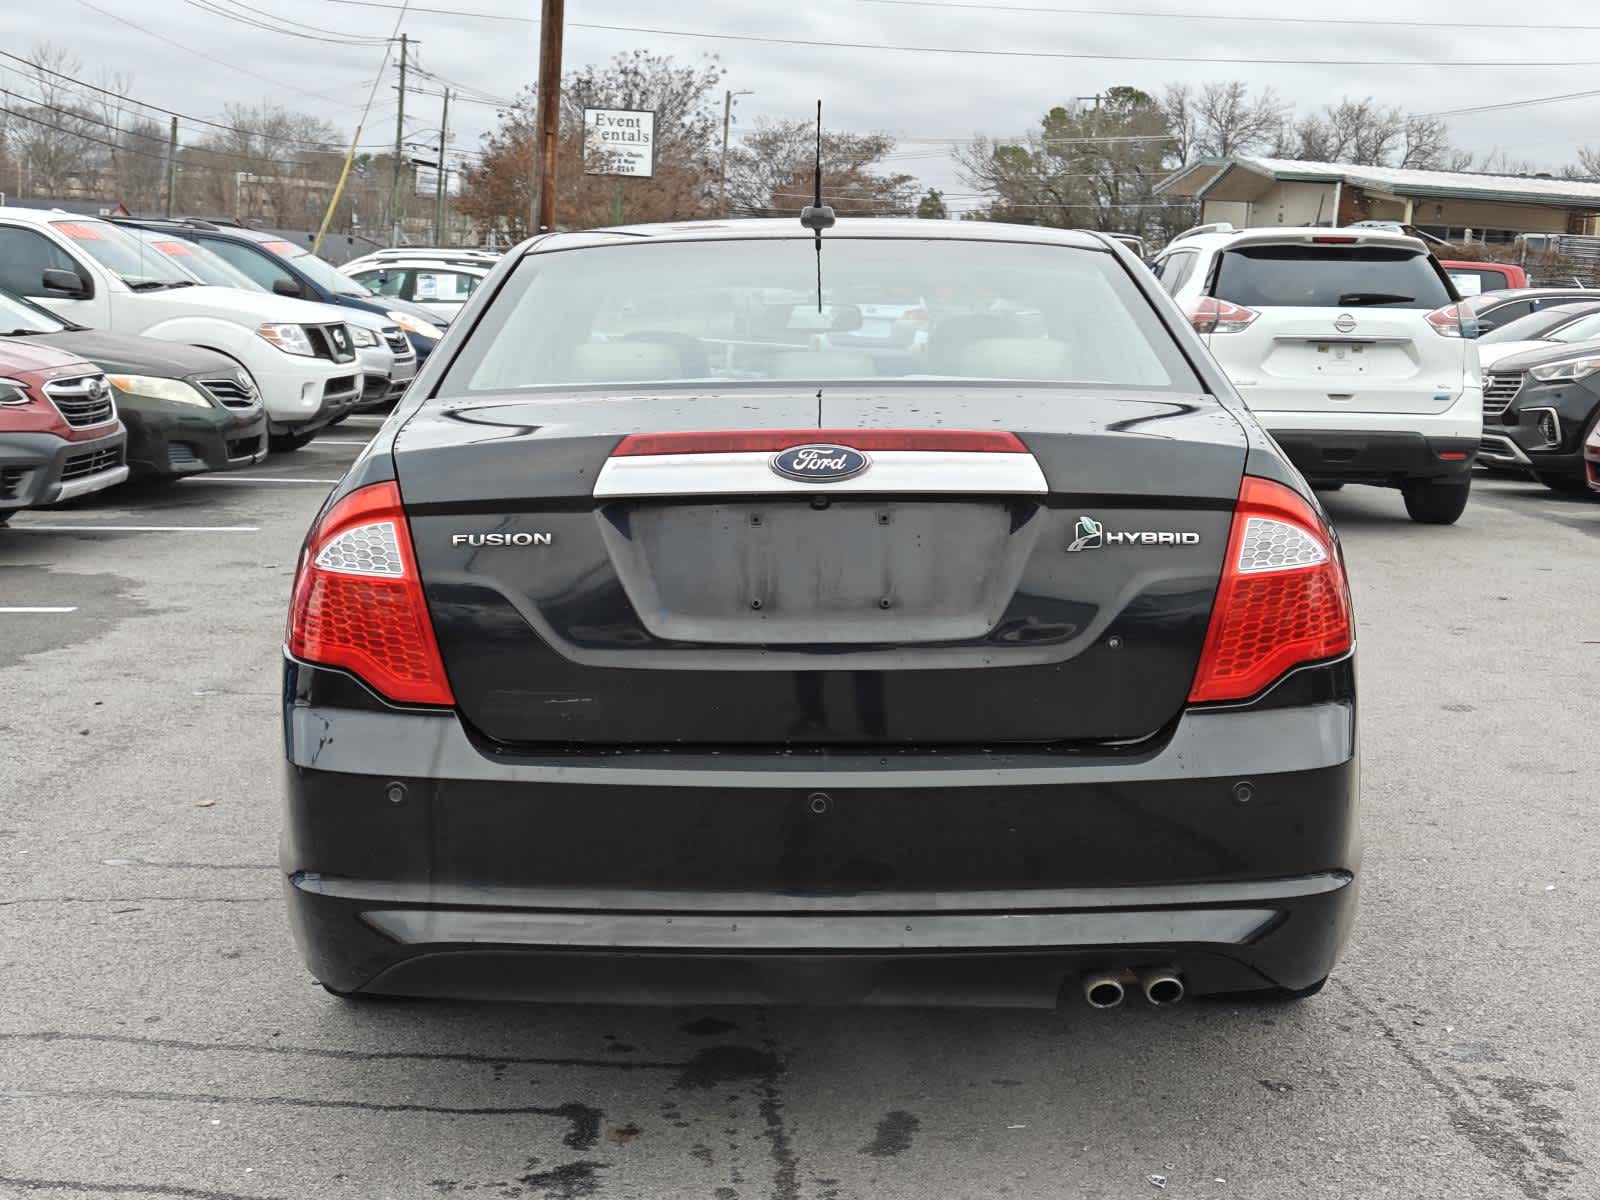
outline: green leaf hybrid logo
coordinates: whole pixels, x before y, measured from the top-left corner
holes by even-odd
[[[1159,546],[1196,545],[1200,543],[1200,534],[1191,531],[1151,530],[1107,530],[1103,523],[1090,515],[1081,515],[1077,521],[1074,538],[1067,548],[1067,552],[1077,552],[1118,545]]]

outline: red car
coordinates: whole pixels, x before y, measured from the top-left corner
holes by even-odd
[[[1440,265],[1451,278],[1459,294],[1464,297],[1491,291],[1526,288],[1528,284],[1528,275],[1522,266],[1507,263],[1478,261],[1441,260]]]
[[[117,415],[112,387],[101,370],[59,349],[9,339],[0,343],[0,525],[19,509],[60,503],[122,482],[130,472],[125,460],[126,432]]]

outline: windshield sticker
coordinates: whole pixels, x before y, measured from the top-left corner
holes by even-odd
[[[264,248],[275,253],[292,256],[298,252],[298,247],[289,242],[279,241],[269,241],[262,244]]]
[[[104,240],[104,235],[101,230],[90,224],[85,224],[62,222],[55,222],[55,227],[63,233],[76,240]]]
[[[170,256],[182,256],[189,255],[193,252],[186,243],[179,241],[154,241],[150,243],[153,247]]]

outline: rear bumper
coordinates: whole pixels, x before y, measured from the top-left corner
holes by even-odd
[[[120,422],[113,432],[97,438],[71,441],[48,433],[20,433],[0,434],[0,511],[62,503],[122,483],[130,474],[125,459],[126,433]],[[96,469],[82,471],[86,463]]]
[[[1396,484],[1411,479],[1437,479],[1466,478],[1480,450],[1480,437],[1430,437],[1419,433],[1281,429],[1267,426],[1295,466],[1312,481],[1340,481]]]
[[[775,1000],[1050,1004],[1086,970],[1176,963],[1194,992],[1308,987],[1328,974],[1344,942],[1355,906],[1357,762],[1353,700],[1187,712],[1161,746],[1135,755],[1067,756],[1044,752],[903,754],[647,753],[507,757],[481,747],[453,715],[329,705],[308,677],[332,674],[290,662],[286,682],[287,816],[280,854],[294,934],[311,971],[335,990],[413,994],[670,1002]]]

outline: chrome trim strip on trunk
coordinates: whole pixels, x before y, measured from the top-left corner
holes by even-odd
[[[608,459],[597,477],[593,495],[598,499],[730,495],[893,493],[903,495],[950,494],[1045,494],[1049,488],[1037,460],[1028,453],[921,451],[873,451],[870,467],[856,476],[831,482],[824,480],[794,480],[778,474],[771,468],[772,451],[625,456]]]

